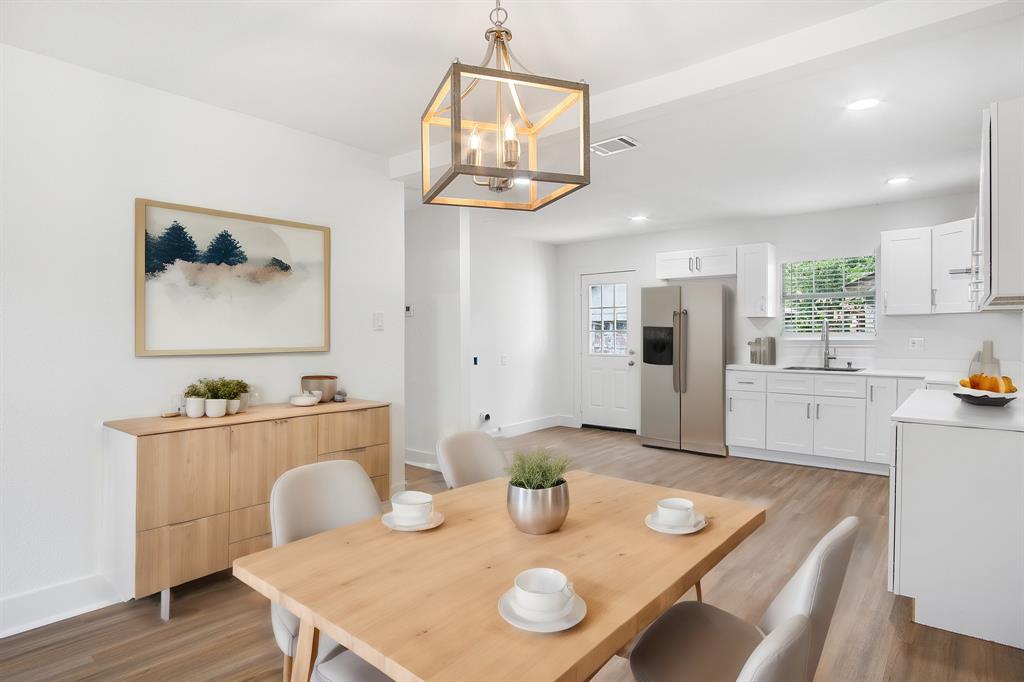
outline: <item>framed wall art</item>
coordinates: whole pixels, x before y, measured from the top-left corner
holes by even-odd
[[[136,198],[135,343],[137,356],[311,352],[329,350],[330,231],[328,227],[151,200]]]

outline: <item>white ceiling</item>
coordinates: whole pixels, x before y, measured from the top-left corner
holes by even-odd
[[[493,3],[486,0],[322,2],[291,1],[258,2],[135,0],[6,0],[0,4],[0,41],[160,89],[307,131],[388,156],[416,149],[419,143],[419,116],[453,58],[478,64],[486,47],[483,35]],[[533,71],[556,77],[587,80],[595,93],[666,72],[876,4],[872,2],[840,0],[635,1],[505,0],[514,53]]]
[[[656,118],[625,125],[595,124],[591,136],[596,140],[623,133],[639,140],[640,149],[605,158],[592,155],[592,184],[534,214],[474,209],[474,220],[500,224],[522,236],[558,243],[679,227],[820,211],[974,190],[977,186],[982,110],[989,102],[1024,95],[1024,18],[1020,17],[935,40],[873,54],[852,64],[762,86]],[[845,110],[846,103],[865,97],[880,97],[884,103],[875,109],[857,112]],[[908,185],[888,186],[884,180],[901,174],[914,178]],[[632,223],[627,217],[639,214],[651,217],[647,223]]]
[[[852,53],[840,63],[824,61],[761,78],[710,97],[684,99],[668,113],[644,120],[594,123],[592,140],[625,133],[640,140],[640,150],[606,158],[592,157],[592,185],[534,214],[474,209],[474,220],[499,224],[521,236],[556,242],[823,210],[972,190],[976,182],[981,110],[989,101],[1024,95],[1024,17],[1017,16],[978,27],[919,34]],[[419,115],[452,57],[479,62],[490,1],[221,2],[0,0],[0,41],[391,156],[417,149]],[[587,79],[596,95],[872,6],[874,2],[775,1],[637,2],[610,0],[597,2],[505,0],[515,51],[530,69],[546,75]],[[846,102],[869,95],[883,98],[882,107],[862,112],[845,111]],[[885,177],[906,174],[914,178],[907,186],[886,186]],[[649,215],[649,223],[630,223],[633,214]]]

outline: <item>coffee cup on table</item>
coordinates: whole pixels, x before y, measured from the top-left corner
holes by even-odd
[[[403,525],[415,525],[427,522],[433,512],[432,495],[417,491],[401,491],[391,497],[393,515],[396,522]]]
[[[553,568],[532,568],[519,573],[516,577],[514,585],[514,598],[517,609],[538,620],[556,617],[564,611],[575,596],[574,587],[565,574]]]
[[[674,497],[659,500],[657,508],[657,521],[662,524],[675,527],[693,527],[697,520],[697,515],[694,509],[694,503],[689,499]]]

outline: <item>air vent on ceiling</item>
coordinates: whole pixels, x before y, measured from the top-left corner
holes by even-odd
[[[590,149],[597,154],[601,156],[608,156],[638,148],[638,142],[633,138],[626,136],[618,136],[590,144]]]

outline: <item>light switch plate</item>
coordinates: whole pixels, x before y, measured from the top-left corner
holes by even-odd
[[[508,355],[504,354],[503,353],[500,357],[500,364],[503,366],[508,365],[508,361],[509,359]]]
[[[925,346],[925,337],[910,337],[908,343],[908,350],[919,351],[924,350]]]
[[[384,329],[384,313],[381,311],[377,311],[373,313],[373,330],[379,331]]]
[[[405,316],[408,317],[412,317],[414,316],[414,312],[413,307],[412,305],[406,305],[405,308]]]

